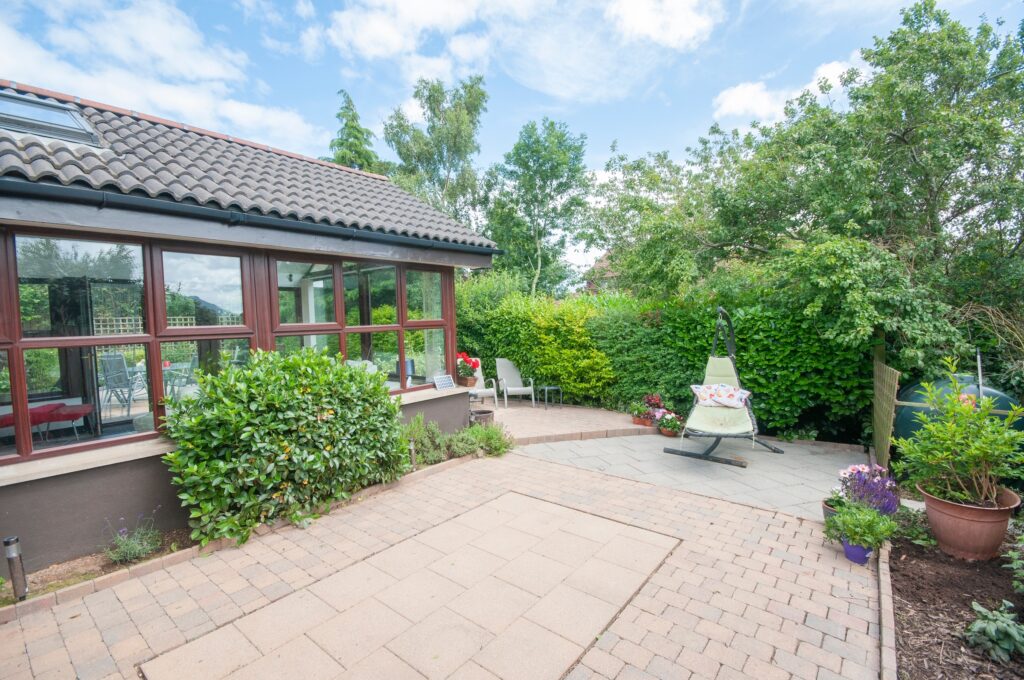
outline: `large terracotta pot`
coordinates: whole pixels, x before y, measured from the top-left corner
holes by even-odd
[[[679,431],[673,430],[666,428],[659,428],[660,432],[663,436],[670,437],[674,437],[679,436]]]
[[[827,521],[829,517],[837,514],[837,510],[831,506],[824,500],[821,502],[822,508],[823,519]]]
[[[1014,509],[1021,503],[1020,497],[1010,489],[1002,488],[997,496],[998,508],[989,508],[950,502],[928,494],[918,484],[917,488],[924,498],[926,512],[930,526],[942,551],[957,558],[971,560],[989,560],[998,556]]]
[[[633,416],[632,419],[633,424],[650,427],[653,426],[653,421],[649,419],[642,418],[637,416]]]
[[[475,376],[467,377],[457,376],[457,383],[462,386],[469,387],[473,387],[476,385],[477,379]]]

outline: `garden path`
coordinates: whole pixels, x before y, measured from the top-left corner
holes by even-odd
[[[156,568],[153,572],[74,600],[25,615],[0,627],[0,679],[34,677],[135,678],[138,663],[149,680],[162,679],[170,666],[176,677],[281,676],[278,669],[307,677],[472,678],[719,678],[878,678],[878,583],[873,568],[856,567],[823,540],[820,522],[512,453],[504,458],[450,463],[407,478],[391,488],[333,511],[304,530],[288,526],[254,537],[247,545]]]

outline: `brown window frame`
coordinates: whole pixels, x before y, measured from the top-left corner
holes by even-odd
[[[445,364],[447,373],[454,374],[456,349],[454,268],[449,267],[316,253],[290,252],[235,246],[212,245],[162,239],[136,238],[72,229],[24,227],[0,224],[0,264],[5,273],[0,274],[0,351],[7,351],[10,376],[16,453],[0,458],[0,466],[158,438],[162,430],[159,425],[165,412],[161,348],[162,343],[224,339],[247,339],[251,349],[275,350],[278,337],[304,335],[337,335],[341,352],[346,358],[348,333],[394,331],[398,332],[399,388],[391,391],[392,395],[434,389],[430,384],[403,388],[407,383],[405,352],[405,330],[443,329],[445,333]],[[127,335],[22,337],[15,239],[19,236],[36,236],[139,245],[142,249],[144,333]],[[145,345],[147,352],[151,409],[158,427],[154,432],[138,433],[36,449],[31,434],[28,409],[28,394],[24,364],[24,351],[31,349],[120,345]],[[243,299],[243,324],[227,326],[172,327],[167,325],[163,255],[164,251],[239,257]],[[277,261],[307,262],[333,265],[335,323],[281,324],[278,302]],[[396,269],[396,323],[383,325],[345,325],[344,262],[388,264]],[[442,290],[442,319],[408,320],[405,272],[414,270],[440,272]]]

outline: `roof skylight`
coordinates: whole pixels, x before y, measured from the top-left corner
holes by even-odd
[[[63,104],[33,98],[6,92],[0,92],[0,128],[21,132],[31,133],[54,138],[94,145],[99,144],[99,138],[86,120],[74,109]]]

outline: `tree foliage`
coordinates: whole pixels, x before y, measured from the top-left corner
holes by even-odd
[[[419,79],[413,95],[423,114],[424,122],[422,126],[413,122],[401,108],[396,108],[385,122],[384,139],[401,160],[393,176],[397,183],[423,197],[433,205],[458,220],[467,221],[469,209],[477,187],[477,173],[472,161],[479,151],[478,136],[482,115],[486,110],[487,96],[482,76],[476,75],[461,81],[447,90],[441,80]]]
[[[343,89],[337,93],[342,97],[342,104],[335,116],[341,125],[330,145],[331,156],[321,159],[369,172],[384,174],[388,172],[391,165],[380,159],[373,148],[374,133],[361,125],[359,116],[352,99],[348,92]]]
[[[523,126],[516,143],[503,160],[488,171],[485,182],[486,233],[507,251],[495,263],[496,268],[520,272],[528,277],[531,292],[555,290],[566,278],[567,270],[563,263],[567,241],[575,236],[587,205],[586,200],[589,190],[589,175],[584,160],[586,135],[573,136],[566,124],[545,118],[539,123],[532,121]]]

